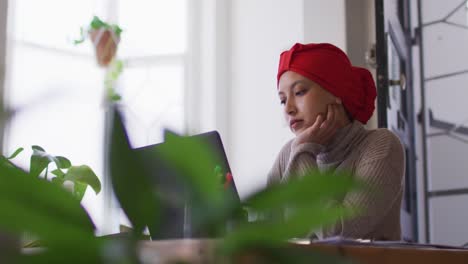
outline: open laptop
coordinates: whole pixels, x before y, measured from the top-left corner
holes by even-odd
[[[157,232],[151,234],[152,239],[196,238],[209,237],[211,235],[195,229],[192,217],[196,211],[196,207],[191,201],[180,171],[172,167],[159,156],[159,152],[163,145],[170,143],[164,142],[163,143],[151,145],[139,148],[133,149],[134,152],[144,163],[146,173],[149,173],[158,194],[163,204],[160,209],[159,223],[159,228]],[[216,174],[229,177],[229,182],[226,187],[234,202],[240,203],[239,196],[237,190],[227,158],[220,135],[217,131],[212,131],[205,133],[186,137],[186,139],[199,140],[213,153],[216,158],[212,165],[213,169],[213,173],[209,173],[206,177],[216,177]],[[179,155],[183,159],[196,159],[196,157],[191,157],[186,153],[181,152]],[[171,132],[165,130],[165,139],[166,135]]]

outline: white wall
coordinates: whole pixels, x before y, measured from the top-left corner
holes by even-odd
[[[345,0],[237,0],[231,2],[231,23],[230,27],[232,31],[230,48],[232,61],[230,71],[231,75],[230,105],[229,142],[226,147],[234,175],[240,193],[243,198],[253,191],[265,186],[267,174],[282,146],[293,136],[284,121],[276,91],[276,77],[279,55],[284,50],[289,48],[296,42],[331,42],[346,51]]]
[[[345,51],[347,50],[346,35],[346,0],[303,0],[304,4],[303,12],[305,29],[304,34],[304,42],[328,42],[333,44]]]
[[[231,139],[229,147],[230,158],[233,172],[241,197],[265,185],[267,172],[273,163],[276,156],[282,146],[292,135],[283,119],[276,88],[276,77],[279,55],[281,51],[289,48],[293,43],[304,41],[303,0],[237,0],[232,2],[232,50],[231,57],[232,61],[231,120]]]
[[[6,45],[7,23],[7,11],[8,1],[0,1],[0,149],[2,149],[3,142],[4,120],[3,94],[5,82],[6,58]]]
[[[291,47],[296,42],[331,42],[348,53],[353,64],[366,67],[364,57],[366,52],[375,41],[375,29],[373,0],[360,1],[357,6],[351,6],[344,0],[237,0],[230,2],[231,16],[228,28],[232,31],[228,36],[230,45],[229,84],[229,112],[225,113],[230,122],[224,125],[227,136],[226,147],[232,168],[241,196],[243,197],[255,190],[264,187],[267,173],[283,144],[293,136],[283,120],[281,109],[276,95],[276,74],[280,52]],[[375,116],[370,122],[369,127],[376,127],[377,122]]]
[[[304,0],[304,40],[306,43],[311,42],[329,42],[339,47],[346,52],[352,64],[356,66],[367,68],[371,72],[375,81],[376,71],[368,65],[365,59],[365,55],[376,41],[375,30],[375,9],[374,0],[344,1],[346,0],[331,0],[327,1],[319,0]],[[377,109],[374,114],[365,126],[369,129],[377,128]]]

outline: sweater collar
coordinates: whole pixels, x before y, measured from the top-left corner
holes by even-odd
[[[351,152],[354,147],[363,137],[366,133],[367,130],[364,127],[359,121],[355,120],[353,122],[342,128],[337,131],[336,134],[332,140],[325,148],[324,152],[317,155],[317,162],[323,164],[335,163],[343,161],[347,155]]]

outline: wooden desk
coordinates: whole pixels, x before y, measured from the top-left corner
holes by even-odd
[[[421,263],[430,264],[434,263],[453,264],[464,264],[468,263],[468,250],[446,249],[418,247],[412,246],[407,247],[364,245],[342,245],[320,244],[291,244],[291,246],[313,251],[316,251],[328,254],[343,256],[358,263],[371,264],[394,264]],[[145,263],[171,263],[171,261],[180,260],[190,263],[219,263],[223,260],[214,260],[214,253],[217,241],[205,239],[197,240],[185,239],[183,240],[145,241],[140,242],[140,256],[143,258]],[[255,263],[254,258],[246,256],[238,263]]]
[[[376,263],[383,264],[397,263],[398,264],[410,264],[419,263],[430,264],[434,263],[453,264],[457,264],[468,263],[468,250],[463,250],[416,247],[412,246],[408,247],[376,246],[370,245],[336,245],[313,244],[309,245],[297,245],[295,246],[309,248],[336,255],[340,255],[356,261],[357,263],[372,264]]]

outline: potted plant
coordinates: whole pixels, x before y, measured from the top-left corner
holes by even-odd
[[[98,64],[103,67],[107,67],[114,58],[116,54],[120,40],[122,29],[118,25],[114,24],[110,24],[101,20],[98,16],[94,16],[90,24],[87,28],[81,28],[81,35],[80,39],[74,41],[75,44],[79,44],[84,42],[89,36],[95,48],[95,53]]]
[[[97,195],[101,190],[101,184],[99,179],[91,168],[86,165],[72,165],[69,159],[62,156],[55,156],[48,153],[40,146],[35,145],[31,147],[33,151],[30,160],[29,177],[40,179],[45,181],[49,181],[51,185],[59,186],[61,188],[68,190],[79,203],[82,199],[88,187],[91,187]],[[0,162],[12,168],[16,168],[16,165],[11,161],[22,152],[25,148],[19,148],[9,157],[0,156]],[[30,248],[42,246],[40,240],[34,238],[30,238],[31,234],[25,234],[23,248]],[[51,166],[56,168],[54,170],[50,170]]]
[[[243,204],[232,204],[225,196],[223,185],[230,182],[229,177],[220,184],[219,178],[206,176],[213,174],[212,155],[201,142],[187,141],[183,137],[171,136],[166,139],[171,142],[171,147],[163,149],[160,154],[166,162],[176,165],[178,169],[189,173],[183,173],[183,180],[187,183],[190,198],[197,201],[197,215],[199,227],[220,231],[214,240],[207,241],[214,254],[209,263],[343,263],[335,258],[310,253],[288,245],[287,239],[303,235],[320,226],[332,224],[340,218],[351,213],[338,205],[328,206],[328,201],[357,187],[352,177],[333,177],[311,171],[310,175],[262,190],[245,199]],[[1,211],[0,228],[14,234],[20,234],[25,231],[36,234],[42,241],[47,250],[29,253],[10,253],[14,263],[47,263],[56,262],[79,263],[136,263],[157,261],[158,257],[170,253],[173,248],[168,248],[163,252],[152,249],[149,256],[141,253],[142,244],[139,240],[144,228],[157,229],[158,209],[164,201],[160,199],[146,173],[143,161],[133,153],[129,145],[120,114],[117,111],[114,115],[113,128],[110,142],[111,150],[110,154],[112,185],[118,201],[132,224],[132,231],[126,237],[95,237],[92,223],[86,212],[75,198],[58,185],[51,184],[42,178],[33,177],[4,158],[0,164],[0,205]],[[255,222],[249,222],[241,212],[244,205],[259,213],[270,215],[275,213],[286,205],[295,209],[293,214],[281,221],[273,217],[267,217]],[[192,263],[188,259],[179,259],[175,256],[168,263]],[[232,229],[226,232],[225,225],[227,219],[236,221]],[[189,160],[180,158],[179,152],[191,153],[194,158]],[[174,241],[173,245],[177,246],[178,241]]]
[[[68,158],[61,156],[55,156],[48,153],[40,146],[35,145],[30,148],[34,151],[33,152],[30,158],[30,163],[29,174],[33,177],[42,177],[46,180],[50,180],[51,183],[65,188],[70,191],[80,203],[88,187],[91,187],[97,195],[101,190],[101,184],[99,179],[92,169],[86,165],[73,165]],[[11,166],[15,166],[10,162],[25,149],[23,148],[18,148],[10,157],[1,157],[4,162],[9,162]],[[49,170],[52,163],[55,168],[54,170]]]
[[[88,38],[90,39],[94,47],[94,52],[98,65],[106,69],[107,71],[104,83],[106,90],[106,98],[111,101],[119,101],[122,97],[114,90],[114,84],[122,72],[123,70],[123,61],[115,59],[121,37],[122,29],[117,25],[108,23],[102,20],[98,16],[94,16],[88,27],[81,27],[80,32],[80,38],[74,41],[75,45],[81,44]]]
[[[216,177],[209,177],[214,174],[212,166],[215,156],[202,143],[174,135],[166,137],[167,146],[158,150],[158,158],[180,170],[181,180],[189,187],[187,195],[191,201],[196,203],[195,212],[191,217],[198,222],[197,230],[212,234],[216,239],[215,261],[210,263],[231,263],[254,252],[255,258],[260,263],[310,263],[315,260],[325,264],[332,259],[333,263],[341,263],[340,261],[323,255],[311,255],[306,252],[288,247],[287,240],[291,238],[302,237],[317,228],[333,224],[342,217],[350,217],[355,213],[352,209],[328,202],[358,187],[359,183],[352,177],[343,172],[343,177],[332,177],[328,174],[315,171],[304,177],[296,177],[287,183],[273,186],[255,193],[239,204],[235,203],[225,190],[232,180],[232,175],[223,173],[217,166],[214,170]],[[144,163],[133,154],[126,135],[121,115],[117,111],[114,115],[110,152],[112,184],[117,198],[133,226],[133,237],[138,237],[147,225],[150,231],[158,229],[157,222],[158,210],[149,210],[163,206],[164,201],[156,194],[147,173],[144,173]],[[286,206],[294,209],[287,219],[280,219],[275,217]],[[264,217],[251,223],[246,215],[246,209]],[[179,154],[184,153],[194,158],[188,160]],[[232,228],[225,229],[228,221],[233,223]],[[176,262],[189,263],[179,259],[171,259]],[[146,204],[142,207],[133,206],[137,204]]]

